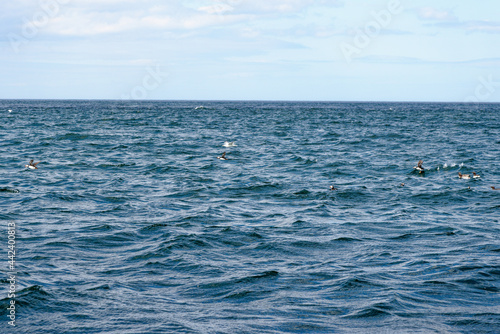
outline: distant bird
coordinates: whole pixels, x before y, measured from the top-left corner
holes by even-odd
[[[36,165],[41,162],[36,162],[35,164],[33,159],[31,160],[30,161],[28,165],[25,165],[25,168],[32,169],[38,169]]]
[[[7,111],[10,113],[13,111],[10,109]]]
[[[468,174],[462,174],[459,172],[458,171],[458,175],[460,179],[469,179],[472,177]]]
[[[403,187],[406,185],[403,183],[401,183],[400,186]]]
[[[226,157],[226,152],[223,152],[222,155],[217,157],[217,159],[224,160],[228,160]]]
[[[420,172],[418,173],[424,173],[425,171],[424,167],[422,166],[423,162],[422,160],[419,160],[418,164],[416,164],[418,165],[413,168],[418,171]]]
[[[493,186],[491,186],[492,190],[500,190],[500,188],[496,188]]]
[[[330,187],[330,190],[337,190],[339,189],[335,188],[332,184]]]
[[[222,145],[225,147],[232,147],[236,146],[234,140],[233,142],[229,142],[227,141]]]
[[[473,178],[480,178],[480,175],[476,174],[476,172],[473,172]]]

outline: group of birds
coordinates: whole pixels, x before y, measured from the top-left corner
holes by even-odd
[[[229,142],[227,141],[222,145],[227,148],[236,146],[234,142]],[[218,156],[217,159],[224,160],[229,160],[226,156],[226,152],[224,152],[220,155],[222,156]]]
[[[461,179],[471,179],[471,178],[475,179],[479,179],[480,177],[480,175],[479,175],[475,172],[472,173],[472,177],[470,174],[463,174],[459,172],[458,173],[458,177]],[[424,161],[420,160],[419,161],[415,167],[413,168],[416,170],[421,174],[425,173],[425,170],[423,166],[423,162]],[[491,189],[494,190],[500,190],[500,188],[496,188],[493,186],[491,186]],[[404,186],[404,182],[400,185]]]
[[[472,173],[472,177],[470,174],[463,174],[459,172],[458,171],[458,175],[460,179],[469,179],[473,178],[476,179],[480,178],[480,175],[479,175],[475,172]],[[415,167],[413,168],[416,170],[421,174],[425,173],[425,170],[423,166],[423,162],[424,161],[420,160],[419,161]]]
[[[458,175],[460,179],[472,179],[470,178],[476,179],[480,178],[480,174],[479,176],[476,172],[473,172],[472,176],[469,174],[462,174],[458,171]],[[423,166],[423,160],[419,160],[417,164],[418,165],[414,167],[414,170],[418,171],[419,174],[423,174],[425,173],[425,169]],[[226,156],[226,152],[224,152],[219,156],[218,155],[217,159],[224,160],[229,160]],[[225,142],[223,146],[226,147],[230,147],[237,146],[232,142]],[[331,185],[329,190],[339,190],[335,186]],[[496,190],[500,190],[500,188],[496,188],[493,186],[491,186],[491,189]],[[406,185],[403,183],[401,183],[401,187],[402,186]]]
[[[467,174],[462,174],[459,172],[458,171],[458,175],[460,179],[471,179],[471,175]],[[480,176],[474,172],[473,173],[472,178],[476,179],[479,178],[480,178]]]
[[[462,174],[458,171],[458,175],[460,179],[472,179],[470,178],[476,179],[480,178],[480,175],[479,175],[475,172],[472,173],[472,177],[470,174]],[[421,174],[425,173],[425,169],[423,166],[423,162],[421,159],[414,168],[420,174]],[[38,169],[37,164],[41,162],[40,161],[35,163],[33,159],[29,160],[29,164],[25,165],[25,168],[30,169]],[[226,156],[226,152],[224,152],[219,156],[218,155],[217,159],[224,160],[229,160]],[[237,146],[232,142],[225,142],[223,146],[226,147],[232,147]],[[329,190],[339,190],[335,186],[331,185]],[[493,190],[500,190],[500,188],[497,188],[493,186],[491,186],[492,191]],[[406,185],[403,183],[401,183],[401,187],[402,186]]]

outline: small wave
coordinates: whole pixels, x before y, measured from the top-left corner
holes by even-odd
[[[351,278],[344,279],[342,283],[341,282],[337,288],[337,290],[341,291],[356,290],[363,288],[376,287],[380,287],[380,285],[370,281],[363,279],[355,277],[349,277]]]
[[[10,188],[0,188],[0,192],[13,193],[19,193],[20,191],[18,189]]]
[[[335,239],[332,241],[339,242],[360,242],[363,240],[359,239],[350,237],[340,237]]]
[[[96,167],[101,168],[116,168],[127,167],[131,167],[137,165],[134,163],[129,164],[123,163],[118,163],[116,164],[101,164]]]
[[[156,224],[149,225],[145,227],[141,228],[140,232],[150,232],[159,230],[164,228],[168,226],[168,224],[162,223],[154,223]]]
[[[92,136],[86,134],[74,133],[68,133],[57,138],[55,139],[57,140],[62,140],[79,141],[88,139]]]
[[[212,248],[212,246],[208,241],[201,237],[193,235],[179,235],[171,240],[164,242],[161,247],[157,252],[162,254],[171,252],[177,250],[198,250],[203,249]]]
[[[99,225],[91,227],[89,230],[96,231],[110,231],[115,229],[114,227],[108,224],[102,224],[104,225]]]
[[[269,278],[275,278],[279,276],[279,272],[274,270],[270,270],[272,271],[267,271],[260,274],[253,275],[236,281],[236,283],[245,283],[254,282],[258,280]]]
[[[368,307],[350,314],[346,315],[345,318],[354,319],[358,319],[369,318],[380,317],[389,316],[392,314],[391,313],[385,310],[381,309],[377,307]]]
[[[109,285],[107,284],[102,284],[104,285],[100,285],[92,288],[86,289],[89,291],[105,290],[106,291],[111,289]]]
[[[412,233],[405,233],[398,236],[388,238],[391,240],[405,240],[416,237],[416,235]]]
[[[52,295],[44,290],[42,286],[38,285],[34,285],[16,292],[16,305],[20,306],[23,309],[35,308],[36,309],[40,308],[47,304],[47,301],[51,300]]]

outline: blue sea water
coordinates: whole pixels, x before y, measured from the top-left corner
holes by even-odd
[[[491,185],[500,188],[500,104],[276,102],[220,102],[50,101],[0,100],[0,213],[2,254],[0,332],[9,333],[500,333],[500,191],[491,190]],[[7,224],[15,224],[16,327],[9,326],[9,273]],[[480,179],[458,179],[458,173],[479,173]],[[36,171],[23,168],[30,158],[40,162]],[[412,168],[422,159],[427,172],[418,175]],[[222,147],[225,141],[235,141],[235,147]],[[215,159],[225,151],[228,161]]]

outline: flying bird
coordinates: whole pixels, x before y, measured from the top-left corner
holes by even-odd
[[[38,169],[37,166],[38,163],[39,163],[41,162],[37,162],[35,164],[33,159],[31,160],[30,161],[28,165],[25,165],[25,168],[32,169]]]
[[[422,166],[423,162],[423,160],[419,160],[418,164],[416,164],[418,165],[413,168],[418,171],[420,172],[418,173],[424,173],[425,171],[424,167]]]

